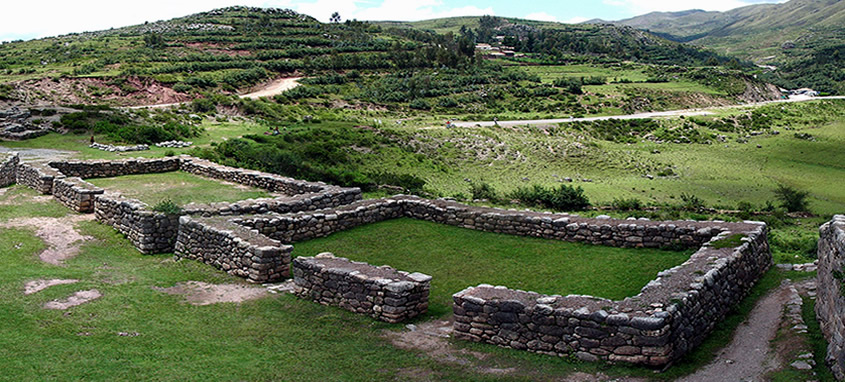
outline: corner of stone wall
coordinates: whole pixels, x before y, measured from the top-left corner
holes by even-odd
[[[4,187],[9,186],[16,183],[17,174],[17,170],[19,163],[19,156],[17,152],[13,152],[5,155],[0,161],[0,187]]]
[[[292,248],[231,222],[226,218],[221,217],[211,218],[199,218],[183,215],[179,220],[179,229],[174,252],[177,257],[190,259],[206,263],[233,275],[246,278],[248,282],[257,283],[277,282],[289,277]]]
[[[837,380],[845,380],[845,287],[845,274],[845,220],[845,215],[835,215],[831,221],[826,223],[820,227],[820,237],[818,245],[817,296],[815,310],[824,336],[828,343],[826,362],[832,371]]]

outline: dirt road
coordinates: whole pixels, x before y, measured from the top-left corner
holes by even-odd
[[[300,85],[298,82],[302,77],[293,77],[289,78],[284,78],[275,80],[268,84],[251,93],[240,95],[239,98],[254,99],[262,97],[270,97],[294,88]],[[146,105],[129,107],[129,109],[153,109],[166,108],[186,104],[189,102],[181,102],[175,103],[150,105]]]
[[[717,111],[726,109],[759,106],[776,103],[789,103],[828,99],[845,99],[845,96],[834,96],[830,97],[796,97],[784,100],[769,101],[757,103],[708,108],[675,110],[671,111],[638,113],[625,115],[608,116],[577,118],[544,119],[534,120],[522,120],[498,121],[499,126],[534,125],[544,125],[564,123],[594,121],[614,119],[624,120],[679,116],[697,116],[713,114]],[[456,127],[493,127],[498,123],[492,121],[472,121],[466,122],[456,121],[451,124]]]

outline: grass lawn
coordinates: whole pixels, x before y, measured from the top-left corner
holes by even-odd
[[[182,171],[164,173],[129,175],[111,178],[104,178],[88,179],[87,181],[99,187],[109,190],[118,191],[127,197],[138,199],[150,205],[154,205],[168,198],[178,205],[185,205],[192,202],[200,203],[223,202],[231,202],[253,198],[271,197],[270,193],[261,189],[220,181],[183,172]]]
[[[170,255],[142,256],[128,241],[110,227],[94,222],[81,222],[76,228],[93,239],[84,244],[79,255],[60,267],[43,263],[35,255],[46,246],[28,229],[0,229],[0,327],[0,380],[181,380],[211,381],[226,380],[351,381],[424,379],[437,381],[560,380],[573,372],[598,373],[612,377],[627,375],[667,381],[692,371],[710,361],[760,296],[778,285],[787,274],[770,270],[734,314],[718,327],[703,346],[662,374],[644,368],[587,363],[474,343],[451,341],[453,345],[482,355],[467,365],[439,361],[422,351],[395,348],[384,336],[385,332],[405,330],[403,324],[390,325],[339,309],[301,300],[288,295],[274,295],[240,304],[190,305],[173,296],[153,290],[152,286],[165,287],[192,280],[216,284],[244,282],[195,261],[174,261]],[[13,217],[46,216],[59,217],[74,214],[53,200],[35,200],[37,193],[17,185],[0,192],[0,206],[13,200],[16,210],[0,210],[0,221]],[[102,298],[66,311],[43,310],[40,305],[55,299],[63,299],[77,291],[97,288],[102,294]],[[562,242],[516,238],[526,250],[521,257],[513,257],[506,268],[514,269],[515,260],[536,264],[531,258],[539,248],[568,246]],[[77,284],[55,286],[31,295],[22,294],[26,281],[51,278],[72,278],[80,280]],[[545,276],[522,273],[500,278],[505,285],[519,286],[517,278],[545,282]],[[396,255],[386,262],[402,269],[427,271],[439,279],[449,279],[448,275],[404,264]],[[490,264],[455,269],[462,274],[492,273]],[[582,248],[580,261],[598,270],[588,248]],[[504,369],[515,368],[519,371],[511,374],[484,374],[483,368]],[[634,251],[633,256],[685,258],[677,253],[645,254]],[[413,233],[423,228],[406,226],[416,221],[393,221],[407,227],[399,233]],[[408,251],[403,261],[429,261]],[[490,236],[484,241],[472,244],[492,251]],[[585,287],[585,292],[602,290],[598,285]],[[443,289],[435,282],[433,299]],[[633,259],[616,256],[616,262],[625,263]],[[480,233],[453,228],[468,235]],[[120,332],[138,334],[134,336],[120,336]],[[299,252],[308,243],[298,244]],[[493,283],[496,277],[483,276]]]
[[[429,311],[433,316],[441,316],[451,312],[451,295],[465,288],[484,283],[549,294],[585,294],[614,299],[635,295],[660,271],[677,265],[689,258],[693,250],[680,252],[648,249],[624,249],[484,232],[418,220],[402,218],[386,221],[336,233],[328,237],[294,244],[294,256],[312,256],[327,251],[339,256],[378,265],[386,264],[403,271],[427,273],[433,277]]]

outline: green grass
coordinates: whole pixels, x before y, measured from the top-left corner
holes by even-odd
[[[634,295],[660,271],[677,265],[688,259],[692,251],[677,252],[647,249],[623,249],[483,232],[424,221],[404,218],[386,221],[336,233],[328,237],[294,244],[294,256],[312,256],[327,251],[339,256],[376,265],[386,264],[400,270],[425,273],[433,276],[430,310],[434,316],[440,316],[451,310],[451,295],[467,287],[484,283],[549,294],[588,294],[615,300]]]
[[[808,328],[808,333],[807,333],[816,364],[813,369],[819,381],[830,381],[834,380],[833,373],[826,365],[825,361],[828,344],[820,328],[820,324],[816,316],[815,309],[815,300],[804,296],[802,308],[802,316]]]
[[[37,202],[32,199],[41,194],[27,187],[19,185],[14,185],[0,190],[6,190],[0,197],[0,222],[19,217],[58,217],[65,216],[68,212],[67,208],[54,201],[51,196],[46,196],[40,197],[42,201]]]
[[[126,197],[138,199],[148,204],[153,205],[163,200],[168,199],[181,206],[191,203],[232,202],[247,199],[269,197],[269,193],[261,189],[228,183],[183,172],[169,172],[165,173],[130,175],[112,178],[87,179],[91,183],[106,190],[118,191]]]

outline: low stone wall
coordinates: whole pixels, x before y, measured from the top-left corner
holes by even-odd
[[[45,163],[37,162],[29,162],[27,163],[20,163],[17,170],[16,183],[25,185],[43,194],[48,195],[53,193],[53,184],[55,179],[66,177],[57,170],[49,166]]]
[[[845,267],[845,215],[836,215],[831,221],[823,225],[820,229],[820,238],[818,244],[817,298],[815,308],[824,336],[828,342],[826,361],[838,380],[845,380],[845,291],[843,287]]]
[[[172,215],[151,211],[148,205],[135,199],[130,199],[114,194],[102,194],[95,198],[94,212],[98,221],[113,227],[125,235],[140,252],[146,254],[173,252],[179,228],[179,215]]]
[[[16,183],[16,177],[19,160],[17,153],[13,153],[4,157],[0,157],[0,187],[5,187]]]
[[[213,266],[233,275],[246,278],[250,282],[257,283],[276,282],[289,277],[292,247],[282,245],[278,242],[234,224],[229,223],[223,218],[194,218],[184,215],[179,222],[179,231],[175,246],[175,256],[200,261]]]
[[[128,175],[166,172],[179,171],[181,160],[174,157],[172,158],[156,158],[152,159],[136,158],[120,160],[65,161],[54,161],[49,163],[49,166],[58,170],[64,175],[70,177],[79,177],[84,179],[95,178],[114,177]]]
[[[315,301],[325,305],[337,306],[350,311],[367,315],[386,322],[397,323],[427,312],[431,276],[418,273],[409,273],[396,270],[387,266],[376,267],[362,262],[355,262],[328,254],[321,254],[314,257],[296,257],[293,262],[294,281],[296,286],[295,294],[301,298]]]
[[[326,188],[333,187],[323,183],[303,181],[272,174],[221,165],[208,161],[197,158],[182,156],[181,166],[181,170],[193,174],[232,182],[259,188],[288,195],[293,195],[309,193],[317,193],[324,192]]]
[[[663,272],[636,296],[618,302],[589,296],[552,296],[486,285],[468,288],[454,295],[455,338],[554,355],[574,355],[584,361],[602,360],[646,365],[658,367],[668,365],[699,344],[734,305],[747,295],[751,287],[771,263],[766,237],[765,226],[748,224],[743,243],[735,248],[716,249],[705,246],[682,265]]]
[[[52,193],[57,200],[67,207],[75,211],[83,213],[89,213],[94,212],[94,207],[95,197],[104,193],[104,190],[77,177],[63,178],[54,178]]]
[[[703,222],[683,221],[657,222],[642,220],[596,219],[575,217],[570,215],[507,210],[469,206],[454,202],[439,200],[428,200],[417,197],[400,195],[386,199],[361,201],[332,209],[284,215],[270,215],[246,216],[236,219],[238,223],[249,227],[282,242],[291,243],[328,235],[332,233],[362,225],[400,217],[406,217],[484,231],[620,247],[659,247],[679,245],[696,249],[722,231],[737,227],[736,223]]]

